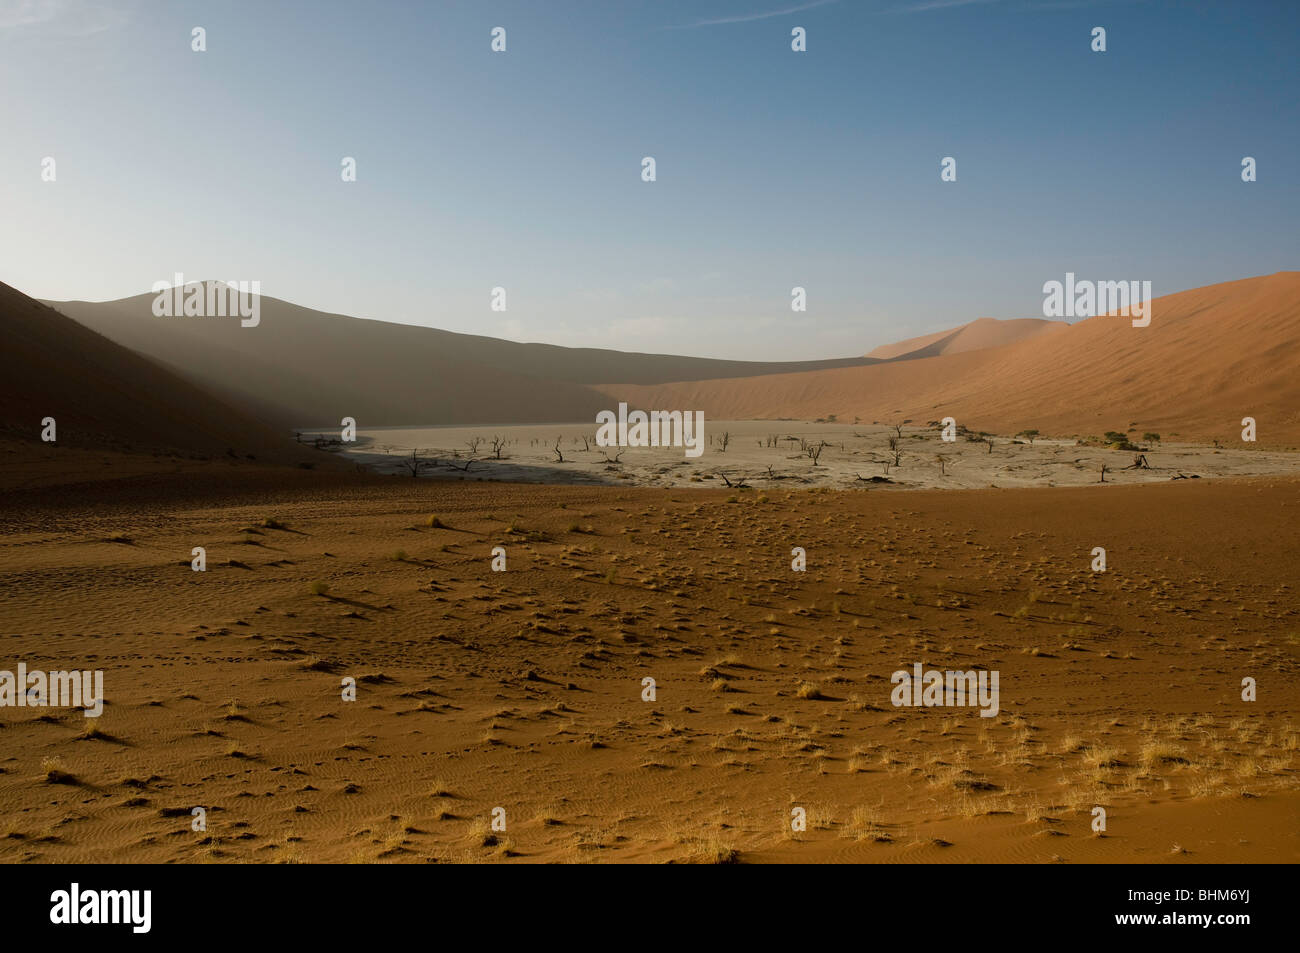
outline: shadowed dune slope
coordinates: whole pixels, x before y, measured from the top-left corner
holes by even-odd
[[[603,388],[612,396],[646,407],[702,410],[713,419],[807,419],[836,413],[839,419],[890,422],[906,418],[922,424],[950,414],[969,428],[1004,433],[1033,427],[1047,434],[1087,436],[1129,427],[1160,432],[1167,438],[1239,441],[1242,417],[1256,418],[1260,445],[1291,445],[1300,440],[1300,272],[1282,273],[1227,282],[1156,298],[1150,326],[1136,329],[1126,317],[1103,316],[1085,320],[1008,345],[863,367],[773,376],[749,380],[704,381],[656,387],[624,385]]]
[[[115,343],[0,282],[0,319],[6,350],[6,372],[0,376],[0,410],[5,440],[51,449],[80,448],[126,452],[168,452],[191,456],[255,455],[259,461],[288,464],[324,456],[295,445],[290,435],[278,433],[243,411],[227,405],[150,360]],[[56,418],[57,443],[49,446],[40,442],[41,422],[44,417]]]
[[[153,294],[105,302],[49,302],[63,313],[123,345],[169,365],[201,385],[290,426],[338,426],[341,416],[353,416],[362,427],[441,424],[537,423],[592,420],[609,399],[590,385],[613,381],[649,384],[688,380],[754,376],[869,364],[869,358],[767,364],[531,344],[319,312],[262,295],[259,325],[245,329],[236,318],[162,318],[152,315]]]

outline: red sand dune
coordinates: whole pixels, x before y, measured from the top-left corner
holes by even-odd
[[[1242,417],[1255,417],[1262,447],[1300,443],[1300,272],[1281,272],[1184,291],[1155,299],[1151,326],[1134,329],[1129,318],[1106,316],[1088,319],[1005,346],[846,369],[656,386],[617,385],[602,388],[611,396],[640,406],[700,410],[713,419],[806,419],[834,414],[841,420],[928,422],[949,415],[973,429],[1004,433],[1035,427],[1047,435],[1092,435],[1130,427],[1159,432],[1167,438],[1239,441]]]
[[[1005,346],[1045,333],[1061,329],[1067,326],[1067,322],[1042,319],[1010,319],[1002,320],[984,317],[958,327],[877,347],[866,357],[885,360],[900,358],[911,359]]]

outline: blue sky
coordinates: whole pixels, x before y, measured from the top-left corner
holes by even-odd
[[[761,360],[836,357],[981,317],[1041,317],[1043,283],[1072,271],[1081,278],[1152,281],[1155,295],[1300,266],[1300,66],[1300,4],[1021,0],[586,2],[155,2],[151,0],[0,0],[0,279],[38,297],[102,300],[139,293],[172,276],[260,281],[264,293],[323,310],[530,341]],[[808,289],[808,312],[789,310],[794,285]],[[341,157],[357,158],[358,181],[340,181]],[[940,182],[942,157],[957,158],[957,182]],[[508,311],[489,310],[492,287],[507,288]],[[490,30],[507,28],[507,52],[490,52]],[[1107,29],[1107,53],[1089,50],[1093,26]],[[1240,161],[1257,158],[1258,182],[1241,182]],[[641,182],[641,158],[656,158],[658,181]],[[807,53],[789,49],[794,26],[807,29]],[[57,182],[40,181],[43,157],[56,158]],[[194,26],[207,30],[207,52],[190,50]]]

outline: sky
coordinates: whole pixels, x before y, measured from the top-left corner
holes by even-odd
[[[104,300],[139,294],[172,277],[260,282],[262,293],[326,311],[525,341],[754,360],[838,358],[982,317],[1041,317],[1046,280],[1151,280],[1154,295],[1300,267],[1300,3],[1131,0],[609,0],[528,2],[0,0],[0,280],[38,298]],[[1242,157],[1256,158],[1257,181],[1241,181]],[[793,287],[806,288],[807,311],[791,311]],[[956,159],[957,181],[940,181],[943,158]],[[342,158],[356,159],[356,182],[342,181]],[[506,29],[506,51],[491,50],[493,27]],[[506,311],[491,310],[493,288],[506,288]],[[656,181],[641,180],[644,156],[656,159]],[[806,30],[806,52],[791,50],[793,28]],[[1091,50],[1096,26],[1106,29],[1106,52]],[[206,51],[192,50],[194,27],[206,31]],[[46,157],[55,159],[55,181],[42,181]]]

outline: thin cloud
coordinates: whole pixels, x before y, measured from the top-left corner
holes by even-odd
[[[1038,12],[1047,12],[1120,3],[1139,2],[1141,0],[1056,0],[1021,0],[1017,9]],[[898,14],[908,14],[976,5],[1003,4],[1012,0],[923,0],[921,2],[902,7],[897,7],[887,12]]]
[[[59,13],[62,5],[56,0],[0,0],[0,29],[32,25],[54,19]]]
[[[942,9],[953,8],[979,4],[997,3],[1003,0],[927,0],[921,3],[905,7],[897,8],[891,12],[900,13],[914,13]]]
[[[106,0],[0,0],[0,31],[17,31],[31,28],[38,32],[54,36],[83,37],[124,26],[132,16],[137,0],[119,0],[113,3]]]
[[[704,27],[749,22],[787,15],[838,2],[838,0],[813,0],[813,2],[779,10],[697,21],[697,22],[669,28],[670,29],[692,29]]]

